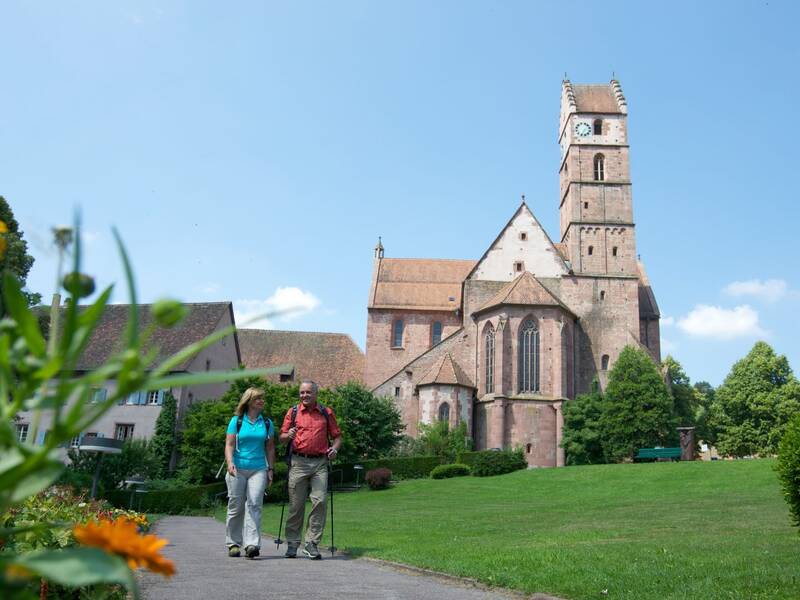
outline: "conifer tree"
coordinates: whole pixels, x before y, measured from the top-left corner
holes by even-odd
[[[28,274],[34,262],[34,257],[27,253],[27,244],[24,239],[22,232],[10,206],[3,196],[0,196],[0,219],[5,225],[6,231],[0,235],[5,240],[5,247],[4,252],[0,253],[0,272],[9,271],[18,279],[21,285],[25,286]],[[22,291],[27,299],[29,306],[41,303],[41,294]],[[0,316],[5,314],[5,309],[1,309]],[[0,281],[0,294],[2,291],[2,281]]]

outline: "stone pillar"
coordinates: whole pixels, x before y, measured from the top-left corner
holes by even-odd
[[[495,398],[493,402],[491,416],[491,425],[488,448],[504,448],[505,428],[505,407],[506,403],[504,398]]]
[[[559,402],[553,405],[556,415],[556,467],[561,467],[565,466],[565,452],[561,445],[563,434],[563,427],[564,423],[562,402]]]
[[[677,429],[680,435],[681,461],[693,461],[695,458],[695,454],[694,427],[678,427]]]

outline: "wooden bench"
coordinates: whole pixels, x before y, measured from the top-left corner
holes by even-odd
[[[674,448],[643,448],[639,449],[637,455],[635,456],[635,460],[664,460],[668,459],[675,460],[675,459],[680,460],[681,454],[681,448],[676,447]]]

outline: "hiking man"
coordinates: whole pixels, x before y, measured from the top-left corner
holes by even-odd
[[[326,519],[326,499],[329,461],[335,459],[342,442],[341,433],[332,410],[317,403],[318,386],[314,381],[304,380],[299,389],[300,403],[288,411],[284,419],[279,438],[281,442],[290,444],[290,468],[288,478],[289,500],[289,510],[286,526],[287,551],[284,556],[295,559],[300,544],[306,501],[310,497],[312,505],[306,529],[303,554],[312,559],[322,559],[318,547],[322,537]]]

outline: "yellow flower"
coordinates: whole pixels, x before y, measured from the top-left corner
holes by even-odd
[[[119,517],[113,521],[104,520],[99,522],[89,522],[84,525],[75,526],[73,530],[76,539],[83,545],[97,547],[109,552],[120,556],[125,559],[131,569],[142,567],[169,577],[175,573],[175,564],[160,554],[159,550],[169,542],[154,535],[139,535],[136,524],[125,517]]]
[[[6,567],[5,572],[6,577],[10,580],[24,580],[32,578],[32,573],[25,568],[19,565],[11,564]]]

